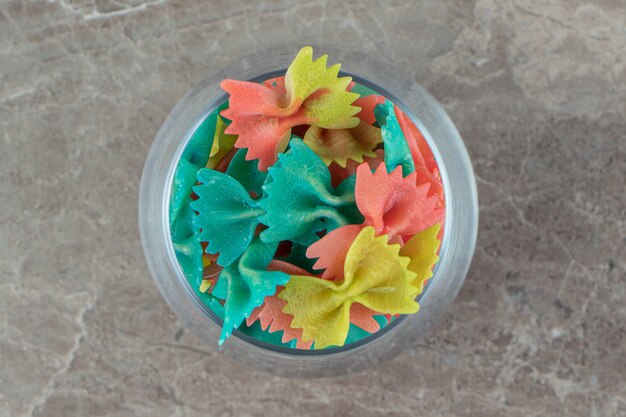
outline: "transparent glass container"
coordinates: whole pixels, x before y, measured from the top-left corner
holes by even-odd
[[[344,347],[305,351],[268,344],[236,331],[223,346],[217,347],[222,322],[194,293],[177,261],[170,235],[169,216],[170,193],[175,170],[182,153],[192,133],[204,118],[228,98],[218,85],[225,78],[241,80],[260,81],[282,75],[299,50],[295,46],[274,49],[244,57],[221,70],[210,69],[208,77],[185,95],[173,109],[158,132],[145,163],[139,195],[139,222],[142,244],[149,269],[163,297],[182,322],[210,347],[246,365],[280,375],[296,377],[317,377],[339,375],[359,371],[393,357],[403,350],[416,345],[453,301],[465,278],[474,253],[478,224],[478,203],[475,179],[470,160],[460,135],[442,106],[425,90],[413,80],[398,73],[390,63],[381,61],[368,54],[329,47],[314,47],[315,55],[329,54],[329,64],[341,63],[341,74],[352,76],[353,80],[382,94],[402,109],[418,127],[428,142],[438,163],[444,187],[446,206],[444,233],[440,250],[440,259],[429,281],[419,299],[420,309],[418,314],[402,316],[374,334]]]

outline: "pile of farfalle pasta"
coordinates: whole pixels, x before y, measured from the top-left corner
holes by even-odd
[[[169,213],[172,242],[179,264],[197,297],[222,321],[220,345],[238,328],[238,335],[275,345],[297,349],[320,349],[348,345],[381,330],[400,315],[417,313],[419,306],[416,300],[437,263],[445,209],[444,192],[435,157],[417,127],[396,105],[366,86],[352,82],[351,77],[339,76],[339,64],[327,67],[327,55],[313,61],[313,48],[302,47],[283,76],[258,82],[225,79],[221,84],[229,99],[200,121],[185,146],[174,176]]]

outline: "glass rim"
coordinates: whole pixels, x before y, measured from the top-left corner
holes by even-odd
[[[254,356],[270,358],[270,362],[292,358],[305,362],[298,364],[300,369],[315,369],[316,361],[340,358],[359,352],[391,335],[408,342],[410,336],[400,334],[411,330],[407,323],[425,315],[433,316],[429,322],[421,325],[421,333],[425,333],[456,295],[466,275],[474,251],[478,224],[478,207],[476,185],[469,157],[459,134],[442,106],[425,90],[415,82],[388,71],[383,63],[366,54],[330,47],[315,47],[315,51],[323,51],[329,55],[332,62],[342,62],[342,75],[352,76],[354,81],[373,89],[386,97],[403,110],[424,136],[435,156],[443,183],[446,206],[444,229],[439,260],[434,271],[419,299],[421,306],[419,314],[399,317],[377,332],[346,346],[315,350],[304,350],[280,346],[259,340],[236,330],[224,346],[218,348],[217,343],[221,321],[195,293],[185,276],[176,258],[170,234],[169,215],[170,193],[175,171],[187,143],[200,122],[228,97],[218,86],[223,77],[254,81],[284,74],[288,64],[299,48],[288,46],[270,51],[249,55],[214,73],[191,89],[178,103],[168,116],[157,134],[146,161],[141,182],[139,201],[139,219],[142,244],[148,265],[161,294],[180,318],[191,323],[192,330],[202,338],[213,342],[217,350],[251,365],[259,365]],[[443,284],[447,287],[444,309],[440,302],[436,304],[437,310],[428,314],[424,305],[431,304],[428,299],[440,293],[431,289]],[[458,187],[464,189],[470,198],[462,213],[455,211],[455,191]],[[457,277],[446,277],[447,265],[456,260]],[[454,250],[460,243],[465,247],[465,256],[459,260],[459,254]],[[204,325],[216,329],[198,329],[199,314],[204,316]],[[173,289],[188,300],[175,299],[167,292]],[[358,62],[368,61],[368,68],[360,68]],[[275,67],[261,69],[260,62]],[[374,62],[375,74],[367,73]],[[384,349],[375,359],[385,356]],[[442,144],[451,145],[442,151]],[[386,78],[383,85],[378,78]]]

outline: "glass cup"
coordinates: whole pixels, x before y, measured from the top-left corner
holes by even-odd
[[[265,343],[236,330],[223,346],[217,347],[222,322],[195,294],[177,261],[170,235],[169,216],[170,195],[175,169],[188,140],[201,121],[228,98],[218,85],[225,78],[241,80],[260,81],[283,75],[300,48],[295,46],[277,48],[243,57],[222,70],[210,69],[208,77],[185,95],[173,109],[158,132],[147,158],[142,176],[139,198],[139,223],[142,244],[149,269],[163,297],[185,326],[214,349],[246,365],[283,376],[300,377],[318,377],[339,375],[359,371],[393,357],[403,350],[416,345],[453,301],[466,277],[474,252],[478,226],[478,202],[475,178],[469,157],[460,135],[442,106],[424,89],[411,79],[395,71],[393,66],[368,54],[331,47],[313,47],[316,54],[329,54],[329,64],[342,63],[341,75],[349,75],[356,82],[380,93],[402,109],[419,129],[429,144],[438,163],[444,189],[446,205],[444,232],[437,265],[431,278],[419,298],[420,309],[417,314],[402,316],[372,335],[346,346],[316,350],[298,350]]]

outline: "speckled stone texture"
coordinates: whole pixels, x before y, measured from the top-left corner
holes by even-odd
[[[236,1],[102,0],[0,1],[0,416],[379,416],[626,416],[626,197],[626,3],[622,0],[336,1]],[[423,344],[378,367],[354,376],[317,380],[286,380],[246,369],[212,352],[177,322],[150,279],[139,242],[136,211],[139,181],[145,156],[162,121],[181,96],[210,70],[237,56],[287,41],[301,44],[326,42],[383,54],[409,72],[444,104],[467,143],[476,170],[482,216],[477,251],[472,270],[455,304]]]

